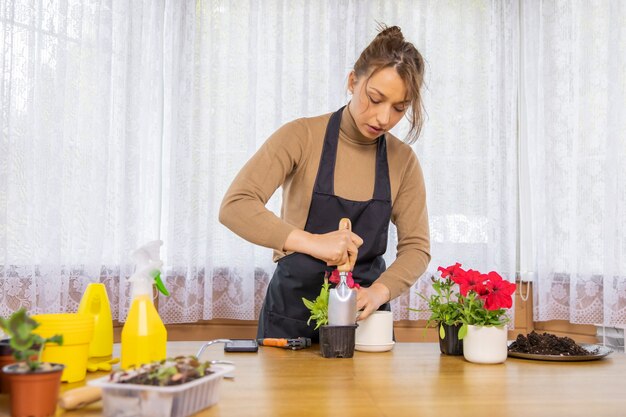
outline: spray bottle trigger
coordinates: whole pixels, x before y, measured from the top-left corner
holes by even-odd
[[[161,279],[160,272],[161,271],[156,271],[156,274],[154,275],[155,285],[158,291],[164,295],[169,296],[170,294]]]

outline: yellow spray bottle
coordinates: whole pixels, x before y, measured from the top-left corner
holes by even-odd
[[[146,244],[132,253],[132,257],[136,264],[136,270],[129,280],[132,284],[132,291],[131,306],[121,334],[121,369],[127,369],[151,362],[166,359],[167,331],[153,303],[153,284],[164,295],[169,295],[160,278],[160,269],[164,263],[160,260],[159,252],[162,241],[158,240]]]

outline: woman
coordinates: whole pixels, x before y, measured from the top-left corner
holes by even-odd
[[[219,221],[246,240],[275,250],[274,260],[279,263],[270,282],[259,320],[258,337],[319,337],[307,323],[310,314],[302,302],[302,297],[313,299],[319,292],[326,271],[350,261],[353,266],[353,278],[361,286],[357,291],[357,309],[362,310],[359,319],[364,319],[378,309],[389,309],[388,302],[409,288],[426,269],[430,259],[428,222],[423,177],[419,163],[411,147],[387,132],[407,114],[411,124],[409,143],[417,139],[423,122],[420,88],[423,84],[424,60],[414,46],[405,41],[400,29],[396,26],[383,29],[361,54],[349,76],[348,87],[352,97],[348,105],[331,114],[295,120],[279,128],[240,171],[224,197]],[[398,257],[387,270],[382,255],[386,252],[388,227],[391,220],[398,228]],[[283,186],[283,200],[280,219],[264,206],[279,186]],[[342,217],[351,219],[352,230],[337,230]]]

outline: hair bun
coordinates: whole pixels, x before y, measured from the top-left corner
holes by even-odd
[[[376,36],[378,37],[382,37],[395,38],[400,40],[404,40],[404,37],[400,28],[401,27],[395,26],[388,27],[385,25],[380,23],[379,28],[380,33]]]

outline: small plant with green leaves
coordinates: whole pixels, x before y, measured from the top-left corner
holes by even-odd
[[[460,263],[446,268],[441,267],[438,269],[441,273],[441,280],[435,277],[431,277],[434,293],[428,298],[419,292],[418,295],[427,302],[428,310],[431,314],[427,321],[426,327],[429,327],[435,323],[439,325],[439,335],[441,339],[445,339],[445,330],[444,325],[452,326],[457,325],[462,323],[462,315],[463,307],[458,297],[458,292],[455,291],[456,284],[453,280],[454,275],[459,272]],[[425,311],[420,309],[408,308],[412,311]]]
[[[324,279],[324,284],[323,284],[319,294],[313,301],[303,298],[302,300],[306,307],[310,310],[311,314],[306,324],[310,324],[311,320],[316,320],[316,325],[315,330],[319,329],[322,326],[328,324],[328,305],[330,286],[327,273]]]
[[[10,345],[16,361],[23,364],[24,372],[34,372],[42,368],[41,354],[46,343],[52,343],[63,344],[63,335],[55,335],[48,338],[44,338],[32,332],[40,325],[37,321],[29,317],[25,309],[22,308],[12,314],[8,319],[0,317],[0,327],[10,338]]]

